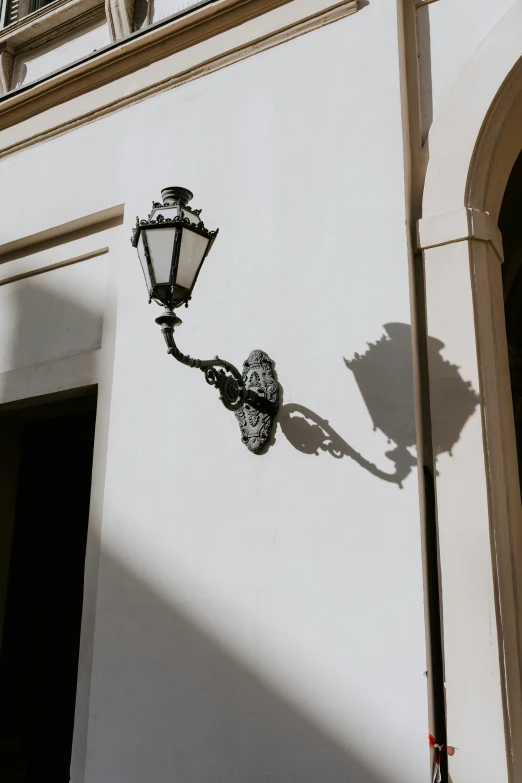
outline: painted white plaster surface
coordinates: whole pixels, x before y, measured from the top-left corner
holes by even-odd
[[[136,214],[145,215],[166,184],[190,186],[207,225],[221,230],[177,335],[180,347],[198,358],[220,354],[240,365],[254,347],[273,356],[283,390],[283,408],[274,444],[264,456],[251,455],[240,442],[238,424],[200,374],[169,359],[146,294],[136,255],[126,238],[119,255],[118,316],[102,521],[97,529],[101,548],[93,649],[83,651],[81,676],[88,678],[92,660],[88,721],[77,721],[73,783],[203,782],[412,783],[428,779],[426,664],[419,510],[414,448],[409,292],[401,112],[395,8],[372,3],[360,13],[0,162],[6,240],[62,223],[113,204],[125,203],[125,235],[129,237]],[[19,207],[28,188],[47,194],[41,212],[21,220]],[[342,457],[319,447],[326,439],[315,421],[327,421],[344,442]],[[344,363],[357,355],[369,356],[365,377]],[[308,408],[308,418],[289,436],[298,408]]]
[[[47,144],[30,148],[21,154],[2,160],[0,166],[2,183],[12,183],[10,192],[3,190],[1,196],[2,207],[7,210],[0,226],[0,245],[7,244],[20,238],[29,236],[114,206],[121,203],[122,188],[119,176],[121,142],[118,135],[118,127],[122,119],[120,115],[115,115],[74,133],[64,134],[55,145]],[[37,209],[28,209],[28,193],[33,192],[32,185],[40,195]],[[71,255],[80,254],[75,249]]]
[[[445,660],[448,742],[460,749],[448,762],[453,780],[470,779],[486,783],[490,780],[507,781],[500,673],[491,553],[482,425],[478,410],[465,424],[458,443],[451,453],[442,453],[437,460],[437,504],[444,618]],[[428,330],[443,342],[442,354],[447,365],[430,366],[430,382],[434,446],[439,447],[450,419],[459,413],[453,393],[452,368],[457,365],[462,376],[474,391],[478,389],[478,372],[468,242],[459,242],[429,249],[425,254],[426,286],[428,292]],[[482,736],[488,736],[488,752],[481,754]]]
[[[8,339],[4,339],[0,356],[0,372],[96,349],[101,345],[105,299],[107,256],[99,256],[74,265],[52,270],[40,275],[16,281],[0,287],[0,331],[5,335],[13,334],[16,350]]]
[[[477,139],[487,113],[503,83],[521,56],[520,45],[520,32],[522,28],[522,0],[516,0],[492,27],[487,35],[476,45],[476,49],[463,68],[456,74],[439,110],[435,114],[429,138],[430,161],[427,172],[423,198],[423,216],[439,215],[458,210],[465,206],[466,188],[470,166]]]
[[[241,781],[343,779],[417,781],[428,775],[425,659],[417,484],[412,472],[399,490],[350,459],[301,453],[278,430],[273,448],[261,459],[248,453],[239,441],[237,424],[197,373],[177,365],[166,357],[131,246],[124,250],[107,482],[106,511],[93,677],[87,780],[139,781],[144,778]],[[343,363],[384,335],[384,324],[409,321],[401,130],[394,14],[382,18],[367,14],[329,27],[129,110],[123,155],[134,162],[124,179],[128,231],[167,179],[189,183],[208,223],[222,229],[178,336],[180,345],[196,357],[221,353],[239,363],[257,346],[275,358],[286,405],[301,404],[329,422],[361,456],[393,475],[385,435],[376,431],[353,375]],[[395,69],[386,79],[363,38],[372,25],[374,52],[386,50]],[[366,97],[368,89],[383,97],[368,114]],[[185,117],[178,138],[168,117]],[[378,195],[366,187],[373,174],[380,179]],[[375,209],[387,214],[375,229]],[[150,150],[157,150],[159,165],[151,165]],[[160,410],[165,418],[158,429],[154,416]],[[412,749],[405,769],[404,744]]]
[[[90,29],[76,33],[59,43],[55,41],[43,48],[20,55],[16,58],[13,71],[12,84],[13,89],[34,81],[97,50],[102,48],[110,43],[110,37],[107,24],[105,23]]]
[[[431,62],[431,76],[433,111],[434,117],[441,108],[445,97],[453,83],[482,40],[486,37],[492,28],[516,2],[516,0],[497,0],[490,2],[471,0],[437,0],[418,10],[422,14],[426,13],[429,18],[429,58]]]

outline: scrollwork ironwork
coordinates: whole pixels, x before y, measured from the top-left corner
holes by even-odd
[[[131,244],[136,247],[138,241],[140,230],[147,228],[152,228],[159,225],[169,224],[189,226],[192,230],[208,239],[217,237],[218,230],[210,230],[205,227],[204,223],[200,219],[198,223],[191,222],[188,218],[181,215],[175,215],[172,217],[166,217],[161,214],[156,218],[152,217],[157,209],[163,206],[157,202],[153,202],[153,209],[147,219],[140,219],[136,216],[136,224],[132,231]],[[192,213],[199,218],[202,210],[192,210]]]
[[[227,375],[224,369],[219,369],[215,366],[209,367],[201,367],[205,374],[205,378],[208,384],[216,387],[220,393],[220,398],[227,409],[235,412],[243,405],[245,388],[237,380],[233,375]]]
[[[136,218],[136,224],[132,231],[131,244],[136,247],[139,237],[139,233],[142,229],[151,228],[168,224],[188,226],[194,232],[208,239],[214,238],[218,235],[218,230],[211,230],[207,229],[202,221],[195,223],[191,222],[188,218],[178,215],[171,218],[159,215],[156,219],[149,217],[148,220]]]
[[[241,430],[242,440],[251,452],[258,453],[263,449],[270,437],[274,420],[278,407],[278,386],[275,376],[271,359],[261,350],[253,350],[244,364],[242,373],[231,363],[217,356],[211,360],[203,360],[195,359],[180,351],[174,340],[174,329],[181,322],[171,309],[167,308],[156,320],[161,327],[169,354],[183,364],[203,371],[208,384],[218,389],[222,403],[229,410],[235,413]]]

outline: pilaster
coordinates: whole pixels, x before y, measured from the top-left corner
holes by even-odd
[[[118,40],[127,36],[133,31],[133,21],[135,0],[106,0],[105,5],[107,20],[112,40]]]
[[[441,363],[428,359],[431,419],[436,470],[436,496],[442,589],[448,742],[460,748],[448,765],[453,779],[503,783],[522,779],[522,752],[514,738],[522,725],[520,656],[521,644],[519,609],[522,604],[519,561],[522,553],[522,516],[504,315],[501,272],[502,250],[501,234],[487,212],[469,208],[423,219],[418,223],[418,240],[424,256],[427,324],[430,337],[443,342],[441,352],[449,367],[456,366],[477,400],[477,409],[467,422],[451,455],[438,453],[437,444],[456,411],[456,401],[452,396],[450,378],[441,377]],[[487,754],[483,750],[487,736]]]
[[[14,54],[10,48],[4,47],[6,48],[0,49],[0,95],[6,94],[10,90],[14,63]]]

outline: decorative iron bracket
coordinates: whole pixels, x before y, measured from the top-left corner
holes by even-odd
[[[169,353],[181,363],[202,370],[208,383],[216,387],[220,393],[220,399],[226,408],[234,412],[240,426],[242,442],[254,453],[259,453],[269,440],[279,405],[279,391],[272,361],[268,355],[260,350],[253,350],[244,364],[242,373],[233,365],[217,356],[212,360],[204,360],[194,359],[180,351],[174,340],[174,328],[182,322],[168,306],[156,321],[161,328]]]

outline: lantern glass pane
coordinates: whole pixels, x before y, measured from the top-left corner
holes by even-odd
[[[177,285],[190,290],[193,285],[200,266],[202,262],[210,240],[188,229],[186,227],[183,231],[180,250],[176,283]]]
[[[152,287],[152,282],[150,274],[150,269],[147,260],[144,244],[143,236],[143,232],[141,232],[139,238],[137,248],[140,261],[142,268],[144,274],[145,280],[149,294],[151,293]]]
[[[153,220],[157,220],[159,216],[161,216],[166,219],[172,219],[178,215],[178,205],[171,206],[163,206],[159,208],[156,208],[152,211],[151,216]]]
[[[154,229],[147,229],[142,233],[146,233],[146,241],[148,245],[149,255],[154,273],[156,285],[169,285],[174,246],[178,229],[169,227],[162,226]]]
[[[183,216],[184,218],[188,218],[190,222],[196,225],[197,225],[201,222],[201,218],[197,215],[193,214],[193,213],[186,209],[183,209]]]

